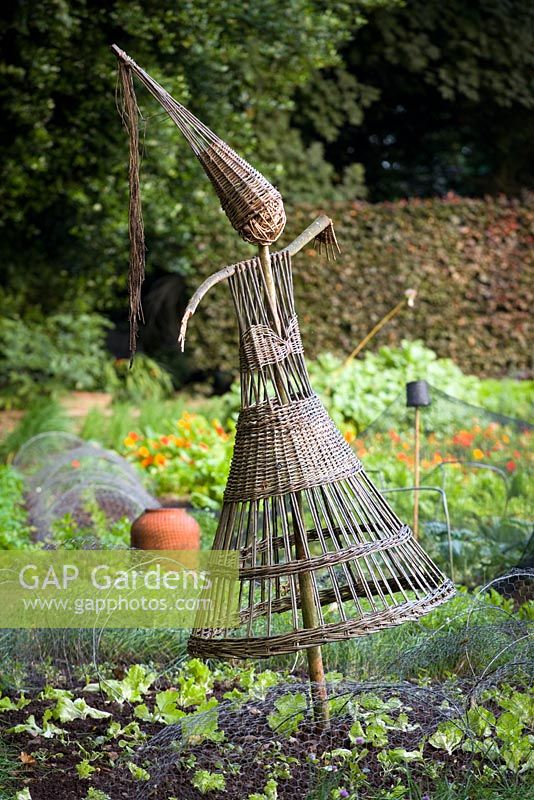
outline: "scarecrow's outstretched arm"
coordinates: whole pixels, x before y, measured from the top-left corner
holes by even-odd
[[[181,322],[178,340],[178,344],[182,352],[184,351],[188,321],[195,312],[200,302],[206,294],[212,287],[233,275],[237,266],[236,264],[225,267],[207,278],[198,288],[194,293],[189,302],[183,315]]]
[[[184,351],[188,321],[195,312],[199,304],[203,298],[212,287],[232,276],[236,270],[237,264],[225,267],[212,275],[203,282],[195,292],[191,298],[187,306],[181,321],[178,343],[181,350]],[[315,239],[318,235],[332,224],[331,219],[325,215],[321,215],[285,248],[289,252],[290,256],[294,256],[311,241]]]

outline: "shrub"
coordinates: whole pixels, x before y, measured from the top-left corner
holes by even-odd
[[[115,400],[122,402],[132,401],[137,402],[145,399],[160,400],[170,396],[173,390],[173,386],[170,374],[154,360],[139,352],[136,356],[131,369],[127,359],[119,359],[107,363],[105,373],[107,390],[112,392]]]
[[[3,348],[0,357],[0,405],[22,405],[36,393],[52,393],[59,390],[97,390],[103,388],[103,365],[109,358],[104,348],[104,333],[110,324],[98,314],[82,314],[76,317],[68,314],[58,314],[42,319],[0,318],[0,336],[3,342]]]
[[[129,370],[129,361],[122,359],[113,359],[105,347],[105,332],[112,324],[98,314],[81,314],[77,316],[62,313],[42,319],[0,318],[0,334],[4,344],[0,362],[0,407],[21,406],[36,395],[52,395],[71,390],[112,392],[117,400],[163,399],[173,391],[170,375],[152,359],[142,354],[137,355],[133,368]]]

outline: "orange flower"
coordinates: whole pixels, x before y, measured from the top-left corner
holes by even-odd
[[[154,465],[159,466],[163,466],[165,465],[167,461],[166,457],[163,454],[159,453],[154,456],[153,461]]]
[[[355,435],[353,431],[348,430],[344,433],[344,437],[346,441],[350,444],[355,441]]]
[[[135,438],[130,434],[123,440],[123,444],[127,447],[131,448],[131,447],[135,446],[137,439]]]
[[[160,437],[160,441],[163,445],[167,446],[170,442],[170,437],[166,436],[162,436]]]
[[[140,458],[147,458],[150,454],[150,453],[149,449],[145,446],[140,446],[142,447],[139,447],[136,453]]]
[[[491,438],[494,434],[494,433],[498,426],[497,423],[490,423],[483,432],[484,436],[487,438]]]
[[[218,435],[223,438],[226,438],[226,433],[224,429],[217,418],[212,420],[212,425]]]
[[[388,431],[388,434],[392,442],[397,443],[401,442],[401,438],[397,432],[392,429]]]
[[[506,444],[507,444],[510,442],[510,438],[507,434],[503,434],[502,438],[502,442]]]
[[[506,464],[506,469],[510,472],[512,472],[516,470],[517,466],[516,462],[513,460],[509,460]]]
[[[475,435],[467,430],[462,430],[453,436],[453,443],[465,447],[470,447],[474,441]]]
[[[75,459],[71,461],[71,466],[74,468],[79,468],[81,467],[81,463],[79,460]]]
[[[129,437],[135,441],[138,441],[140,438],[139,434],[133,431],[132,431],[128,433],[128,437]]]
[[[181,419],[178,420],[176,424],[179,429],[182,430],[190,430],[191,426],[190,417],[185,415],[187,414],[185,412]]]
[[[408,442],[404,442],[403,441],[402,446],[405,451],[408,451],[410,448],[410,444]]]
[[[474,459],[478,461],[482,459],[484,457],[484,453],[481,449],[477,448],[476,448],[472,451],[472,455]]]
[[[444,459],[439,451],[437,451],[433,454],[432,463],[434,464],[438,464],[442,463]]]
[[[151,465],[153,461],[153,457],[149,455],[141,461],[141,466],[145,468]]]

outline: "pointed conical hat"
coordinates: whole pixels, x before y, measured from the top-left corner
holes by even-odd
[[[221,205],[232,225],[245,240],[255,245],[269,245],[276,241],[284,230],[286,218],[282,197],[276,188],[259,172],[240,156],[172,96],[124,52],[114,46],[114,51],[120,60],[126,64],[164,108],[186,138],[215,189]]]

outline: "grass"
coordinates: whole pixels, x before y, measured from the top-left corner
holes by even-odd
[[[20,786],[20,778],[18,774],[21,770],[22,764],[19,758],[19,754],[18,750],[6,742],[0,734],[0,800],[12,800],[18,786]]]
[[[491,788],[486,784],[482,785],[469,775],[464,783],[460,784],[456,782],[452,783],[445,779],[440,780],[430,788],[422,788],[411,777],[409,771],[404,779],[405,793],[396,795],[387,790],[379,790],[375,795],[369,795],[367,788],[365,795],[365,800],[407,800],[534,800],[534,785],[530,786],[524,781],[516,786],[510,786],[510,776],[502,778],[502,783],[498,778]],[[330,800],[334,796],[332,792],[338,787],[347,789],[347,781],[338,783],[335,776],[331,776],[311,794],[307,796],[306,800]],[[355,788],[350,796],[352,800],[358,800],[361,796]]]

